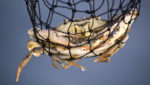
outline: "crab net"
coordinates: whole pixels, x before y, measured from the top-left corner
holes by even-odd
[[[125,15],[131,11],[131,10],[135,11],[136,10],[138,11],[137,15],[139,15],[140,11],[140,6],[141,0],[25,0],[28,13],[30,17],[31,23],[32,21],[33,30],[36,42],[38,42],[44,50],[50,57],[52,54],[52,52],[50,50],[52,47],[49,45],[54,44],[57,46],[63,47],[67,49],[69,53],[69,60],[80,59],[88,56],[89,53],[93,53],[94,54],[93,57],[100,56],[104,53],[108,51],[109,49],[102,53],[100,53],[98,54],[93,51],[97,48],[90,49],[89,52],[83,55],[78,57],[79,58],[74,58],[72,55],[71,49],[74,48],[81,47],[88,43],[89,47],[93,41],[101,37],[102,33],[97,34],[96,36],[92,37],[92,33],[96,30],[95,29],[91,29],[93,25],[88,26],[88,30],[85,32],[89,32],[89,33],[88,37],[84,38],[85,39],[73,38],[72,35],[76,36],[75,35],[83,34],[83,32],[80,33],[75,31],[76,32],[72,33],[68,30],[71,29],[72,24],[76,23],[89,18],[97,18],[99,17],[103,19],[107,20],[107,23],[102,25],[101,27],[106,27],[108,28],[104,31],[111,31],[108,36],[105,38],[107,38],[104,42],[108,40],[113,35],[117,28],[117,25],[112,32],[110,29],[114,24],[119,23],[124,20]],[[68,45],[64,45],[59,43],[52,42],[51,38],[42,38],[37,37],[40,36],[42,37],[39,32],[39,27],[41,31],[42,30],[48,30],[48,31],[48,35],[51,35],[49,34],[50,32],[49,31],[54,30],[60,25],[63,23],[64,25],[68,22],[70,22],[70,24],[68,27],[63,29],[69,29],[65,31],[60,30],[56,30],[67,35],[68,41],[69,39]],[[75,46],[71,46],[70,43],[73,42],[79,42],[81,41],[85,41],[85,43],[76,44]],[[120,38],[120,41],[116,42],[117,45],[121,40]],[[45,44],[46,43],[50,46],[45,46]],[[92,25],[95,23],[93,19]],[[130,22],[126,24],[130,25]],[[76,27],[74,27],[74,30],[76,30]],[[124,35],[128,32],[126,31]],[[118,15],[117,17],[115,16]],[[129,29],[128,27],[127,30]]]

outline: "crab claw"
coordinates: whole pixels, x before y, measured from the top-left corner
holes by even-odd
[[[39,53],[43,53],[43,49],[41,47],[37,47],[37,48],[32,49],[27,55],[20,63],[18,67],[16,78],[16,82],[20,81],[19,80],[19,77],[22,70],[28,63],[30,60],[33,54]]]
[[[22,70],[27,64],[30,60],[32,55],[30,52],[27,56],[27,57],[24,58],[20,63],[17,71],[16,82],[20,81],[19,80],[19,77]]]
[[[40,47],[40,43],[39,45],[36,41],[33,40],[31,40],[27,42],[27,47],[30,52],[33,48]],[[36,57],[39,57],[40,55],[40,53],[34,53],[32,54]]]

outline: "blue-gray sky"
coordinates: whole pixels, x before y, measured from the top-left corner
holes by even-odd
[[[130,37],[126,44],[124,48],[123,48],[117,53],[113,56],[110,63],[94,63],[92,60],[95,58],[89,59],[83,59],[80,64],[88,68],[87,69],[84,73],[78,68],[74,66],[66,70],[61,69],[61,70],[54,69],[51,65],[51,61],[50,57],[45,55],[38,58],[33,57],[29,63],[23,70],[21,74],[19,83],[15,82],[17,68],[20,61],[25,57],[28,52],[27,48],[26,47],[26,43],[29,39],[28,35],[26,33],[28,29],[32,28],[32,26],[28,15],[27,12],[24,0],[1,0],[0,3],[0,59],[0,85],[150,85],[150,45],[149,47],[150,41],[150,27],[149,29],[150,23],[150,1],[148,0],[141,0],[143,1],[141,7],[141,14],[140,16],[134,24],[130,33],[129,32]]]

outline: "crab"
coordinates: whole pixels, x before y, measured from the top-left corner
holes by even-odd
[[[130,31],[131,26],[135,19],[137,15],[138,12],[135,8],[125,15],[124,20],[118,21],[123,17],[121,16],[116,18],[119,18],[117,22],[108,30],[108,20],[101,19],[100,17],[90,17],[81,19],[77,19],[72,22],[70,21],[64,20],[64,22],[60,25],[54,29],[46,30],[42,30],[39,28],[37,28],[38,30],[37,38],[39,38],[39,42],[43,43],[45,47],[44,48],[36,41],[33,29],[28,30],[29,37],[32,39],[27,42],[27,47],[29,51],[27,55],[20,63],[17,71],[16,82],[18,82],[21,71],[27,64],[30,60],[33,54],[36,57],[40,57],[40,54],[48,54],[48,50],[51,54],[52,62],[52,66],[59,69],[59,67],[54,63],[57,62],[62,68],[66,69],[70,67],[72,65],[74,65],[78,67],[83,71],[85,71],[85,67],[78,64],[77,65],[77,61],[81,60],[81,58],[92,57],[100,54],[102,55],[93,60],[98,63],[101,62],[109,62],[111,57],[112,56],[121,48],[125,45],[126,42],[129,37],[127,33],[128,32]],[[50,43],[46,41],[43,40],[49,39]],[[90,43],[89,45],[89,40],[93,40]],[[75,60],[73,60],[69,58],[73,58]],[[69,45],[70,49],[67,48]],[[129,26],[127,23],[129,23],[130,22]],[[112,34],[111,36],[108,34]]]

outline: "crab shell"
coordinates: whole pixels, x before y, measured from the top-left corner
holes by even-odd
[[[79,30],[76,32],[81,32],[81,30],[79,29],[89,30],[87,29],[89,25],[87,23],[91,24],[94,19],[94,23],[91,29],[95,30],[96,28],[102,30],[98,32],[102,32],[103,30],[103,37],[101,37],[98,37],[100,38],[96,40],[91,42],[91,46],[90,48],[89,43],[86,44],[82,46],[78,47],[74,47],[72,46],[77,46],[77,45],[71,42],[69,42],[68,38],[64,37],[65,36],[69,36],[64,33],[60,32],[59,32],[60,30],[66,32],[68,29],[71,22],[69,22],[69,21],[64,24],[59,26],[56,28],[57,30],[51,30],[50,28],[50,34],[48,37],[48,30],[40,30],[39,33],[42,37],[44,37],[43,39],[47,39],[45,38],[49,37],[51,41],[55,43],[59,43],[59,44],[68,46],[68,44],[74,48],[69,49],[71,50],[66,49],[66,47],[58,46],[60,45],[55,45],[55,49],[51,48],[50,47],[50,52],[53,54],[59,54],[63,55],[70,56],[69,50],[70,51],[73,56],[82,56],[88,53],[88,55],[84,57],[90,57],[95,55],[93,53],[89,53],[90,52],[90,50],[93,50],[96,55],[100,55],[98,54],[102,53],[115,44],[117,40],[118,39],[124,35],[127,29],[131,26],[133,22],[136,17],[137,11],[135,11],[134,10],[133,17],[131,13],[125,15],[125,19],[119,22],[118,22],[111,27],[111,31],[106,31],[107,27],[103,28],[97,28],[105,24],[106,24],[106,19],[105,21],[100,18],[94,17],[96,18],[89,18],[78,20],[77,19],[74,23],[73,21],[73,25],[71,25],[70,29],[69,29],[71,33],[75,33],[74,27],[75,23],[77,25]],[[116,28],[117,28],[111,37],[105,41],[105,38],[102,38],[105,37],[108,37],[108,34],[114,30]],[[127,23],[131,20],[129,27],[128,28],[128,24]],[[39,35],[38,37],[40,39],[42,39]],[[89,49],[84,48],[85,46]],[[85,24],[83,25],[81,27],[81,24]],[[81,43],[85,42],[86,43],[86,41],[84,41]],[[103,41],[104,41],[106,42],[104,44]],[[28,35],[31,36],[31,34]],[[49,49],[48,46],[47,49]],[[133,12],[133,11],[129,11],[132,12]],[[130,18],[132,17],[132,19]],[[58,29],[59,31],[57,31]],[[103,45],[101,44],[103,43]],[[105,32],[104,31],[105,30]]]
[[[39,28],[37,28],[37,32],[39,33],[36,33],[38,39],[44,40],[48,38],[51,40],[49,41],[59,44],[68,45],[69,42],[68,37],[69,35],[72,38],[71,41],[75,39],[77,40],[75,41],[79,41],[79,39],[83,41],[80,41],[80,44],[79,42],[78,45],[84,44],[85,43],[85,39],[84,41],[85,37],[87,39],[90,35],[90,38],[92,38],[96,36],[101,33],[103,33],[104,35],[104,33],[107,29],[106,30],[107,26],[106,28],[107,24],[107,21],[100,18],[101,17],[96,17],[92,18],[88,17],[89,18],[77,19],[73,21],[74,22],[64,20],[64,22],[55,29],[43,30],[42,30]],[[29,37],[32,39],[33,39],[35,38],[34,34],[33,29],[29,29],[31,30],[28,30]],[[76,46],[73,44],[77,44],[78,43],[74,42],[70,42],[70,46]],[[90,33],[90,31],[91,30],[94,32]],[[68,35],[67,33],[69,32],[70,34]],[[99,37],[102,36],[101,34]],[[107,34],[108,36],[108,31]]]
[[[56,28],[56,30],[61,31],[66,33],[70,32],[70,34],[76,34],[74,35],[78,34],[81,35],[78,37],[88,37],[90,34],[89,30],[90,32],[90,30],[95,31],[99,31],[103,30],[106,26],[107,22],[107,20],[101,19],[101,18],[97,16],[93,18],[91,17],[90,17],[79,19],[75,19],[74,21],[70,21],[64,20],[64,22]]]

